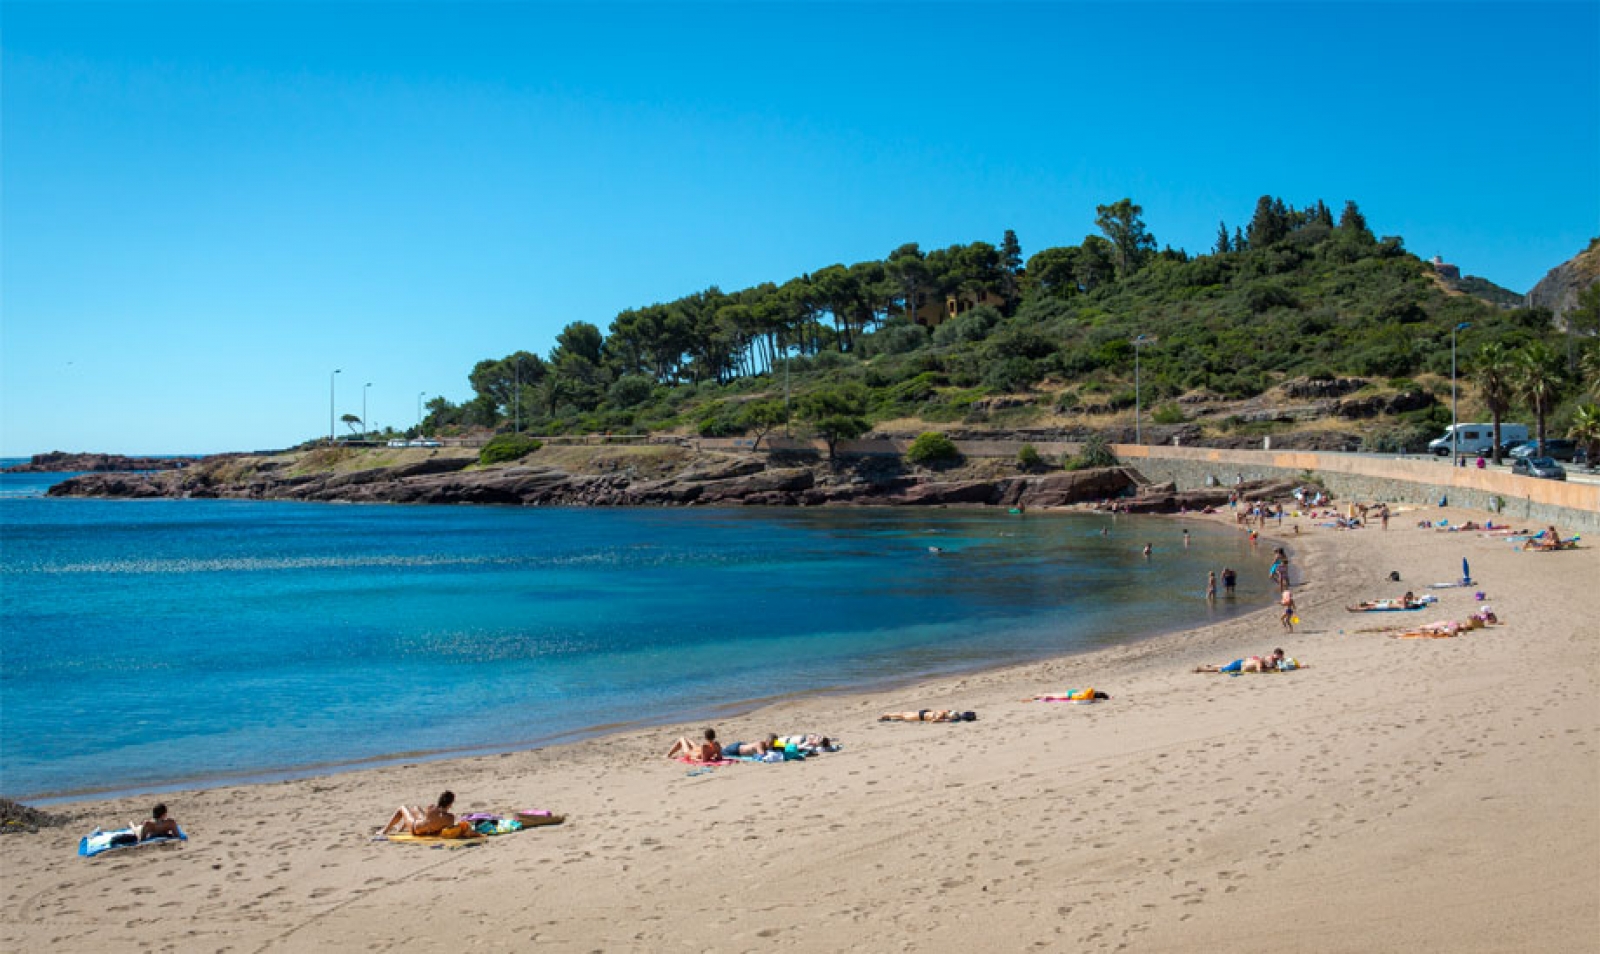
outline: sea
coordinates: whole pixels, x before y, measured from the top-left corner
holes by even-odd
[[[1271,602],[1263,560],[1237,532],[1173,519],[920,508],[736,509],[609,509],[311,504],[279,501],[103,500],[45,497],[44,490],[67,475],[0,474],[0,795],[37,802],[288,778],[422,758],[516,750],[655,724],[667,735],[794,694],[862,690],[1106,647],[1251,611]],[[1203,597],[1207,570],[1240,569],[1239,597],[1208,606]],[[772,725],[771,731],[834,731],[832,726]]]

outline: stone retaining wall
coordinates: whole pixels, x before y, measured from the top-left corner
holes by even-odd
[[[1154,482],[1172,481],[1181,489],[1231,484],[1240,479],[1292,479],[1310,473],[1341,499],[1435,505],[1443,498],[1457,505],[1502,513],[1514,521],[1600,532],[1600,484],[1538,480],[1496,470],[1452,467],[1440,460],[1297,452],[1246,451],[1117,445],[1113,449],[1123,461]]]

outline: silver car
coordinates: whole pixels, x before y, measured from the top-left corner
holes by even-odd
[[[1567,476],[1565,470],[1554,460],[1548,457],[1522,457],[1515,460],[1512,466],[1512,473],[1521,475],[1544,479],[1565,480]]]

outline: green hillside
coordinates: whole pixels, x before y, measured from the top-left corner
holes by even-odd
[[[1404,401],[1374,401],[1353,427],[1367,434],[1419,434],[1450,418],[1437,396],[1448,393],[1452,328],[1467,322],[1459,342],[1463,380],[1487,343],[1546,362],[1554,384],[1543,400],[1554,424],[1564,424],[1594,380],[1592,337],[1568,347],[1544,310],[1505,307],[1445,285],[1395,237],[1376,238],[1353,202],[1336,216],[1320,201],[1302,210],[1264,196],[1245,226],[1219,225],[1215,247],[1202,256],[1157,246],[1137,205],[1126,199],[1096,209],[1096,234],[1025,257],[1016,236],[928,251],[904,244],[879,261],[831,265],[801,276],[731,292],[717,288],[619,313],[605,332],[586,322],[570,323],[544,355],[526,351],[480,362],[468,375],[476,397],[460,405],[435,398],[425,425],[428,432],[519,426],[534,433],[675,431],[710,436],[764,432],[788,414],[825,436],[850,437],[873,425],[903,432],[958,422],[970,427],[1125,427],[1135,400],[1135,339],[1142,335],[1137,375],[1147,423],[1197,422],[1204,437],[1247,427],[1263,416],[1240,413],[1249,402],[1290,400],[1308,390],[1280,387],[1304,379],[1338,379],[1340,393],[1411,396]],[[1528,408],[1519,385],[1506,411],[1514,415]],[[1476,413],[1477,389],[1467,383],[1467,402]]]

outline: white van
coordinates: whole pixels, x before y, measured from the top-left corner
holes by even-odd
[[[1450,456],[1456,444],[1456,435],[1459,434],[1459,450],[1462,455],[1492,455],[1494,447],[1494,429],[1492,423],[1460,423],[1446,427],[1444,435],[1428,443],[1428,451],[1442,457]],[[1528,427],[1522,424],[1502,423],[1500,427],[1500,439],[1502,444],[1514,441],[1524,441],[1529,438]]]

